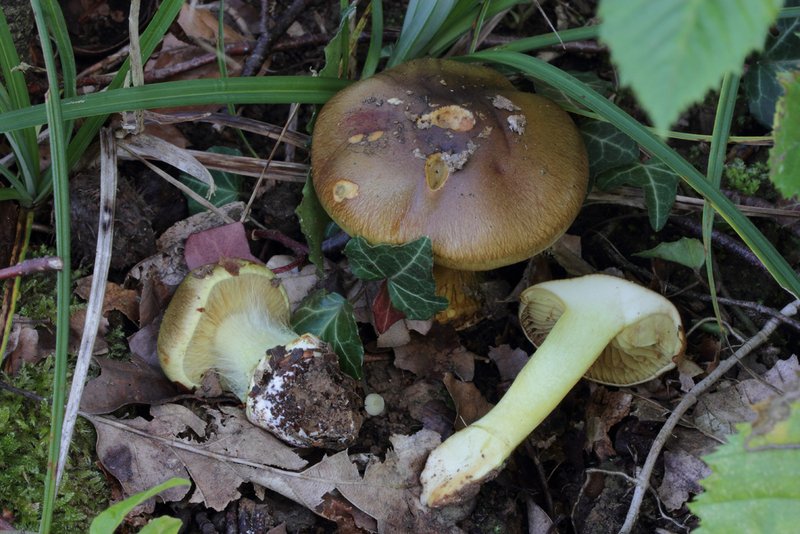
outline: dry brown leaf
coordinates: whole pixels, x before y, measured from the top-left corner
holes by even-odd
[[[425,337],[414,333],[411,334],[411,342],[406,345],[394,348],[395,356],[395,367],[410,371],[421,377],[440,379],[449,371],[462,380],[471,381],[474,375],[474,360],[476,356],[461,345],[457,334],[453,328],[439,325],[434,325]]]
[[[123,406],[131,404],[148,404],[153,403],[176,396],[179,392],[175,385],[166,378],[161,370],[154,368],[135,357],[128,361],[118,361],[99,357],[95,359],[101,368],[101,374],[87,383],[81,400],[81,410],[91,414],[98,414],[109,413]]]
[[[622,391],[609,391],[606,387],[597,385],[592,393],[591,400],[586,412],[587,422],[587,441],[586,445],[587,451],[593,450],[602,461],[617,454],[608,433],[610,429],[629,415],[633,396],[629,393]]]
[[[9,337],[8,347],[7,345],[8,356],[2,361],[4,369],[12,376],[16,375],[23,364],[34,364],[46,357],[47,353],[39,348],[39,333],[32,325],[16,320],[13,324]]]
[[[700,493],[703,489],[698,481],[710,475],[711,471],[702,460],[684,451],[679,450],[675,451],[664,451],[664,478],[657,491],[660,498],[668,510],[672,511],[681,508],[689,499],[691,495]]]
[[[785,391],[793,384],[800,380],[800,367],[797,356],[793,355],[790,359],[778,361],[773,368],[767,371],[762,378],[763,382],[756,379],[747,379],[729,387],[718,387],[717,391],[704,395],[699,399],[694,412],[694,422],[702,431],[721,439],[734,432],[736,423],[754,420],[756,415],[750,406],[773,395],[774,391],[770,385],[780,390]]]
[[[102,315],[106,317],[109,311],[119,311],[134,323],[138,323],[139,317],[139,299],[136,291],[124,288],[118,284],[111,282],[107,282],[102,310]],[[91,289],[93,275],[80,278],[76,282],[74,293],[83,299],[88,300]]]
[[[197,39],[214,42],[217,38],[219,25],[218,24],[218,15],[206,9],[196,9],[190,4],[183,4],[177,20],[178,24],[187,36]],[[223,33],[226,43],[243,41],[244,37],[225,23],[223,29]]]
[[[97,453],[102,463],[119,481],[127,496],[151,487],[174,476],[191,477],[195,483],[195,491],[191,498],[191,502],[202,502],[206,506],[220,511],[239,496],[238,487],[249,480],[247,469],[272,474],[278,481],[283,477],[294,480],[298,473],[277,469],[297,470],[307,463],[290,448],[263,430],[249,423],[240,409],[228,407],[206,410],[210,419],[209,425],[182,405],[168,404],[151,407],[152,421],[139,418],[129,420],[95,417],[90,418],[98,433]],[[182,499],[189,490],[181,488],[165,496],[166,501]],[[261,466],[257,468],[240,465],[237,461]],[[196,435],[195,439],[184,437],[187,433]]]
[[[456,407],[457,414],[454,425],[456,430],[464,428],[484,415],[494,406],[486,400],[474,384],[470,382],[464,382],[457,380],[451,373],[446,373],[444,377],[443,381]]]
[[[514,379],[528,361],[529,357],[527,353],[519,348],[512,349],[509,345],[505,344],[498,347],[491,347],[488,354],[489,358],[494,362],[499,371],[501,380],[506,381],[513,381]]]
[[[386,459],[381,463],[377,462],[369,464],[362,479],[356,471],[356,477],[337,482],[337,488],[345,498],[378,521],[378,532],[462,532],[453,524],[469,513],[469,507],[449,507],[438,510],[431,510],[421,504],[419,498],[421,491],[419,476],[429,452],[440,443],[440,437],[434,431],[422,430],[411,436],[395,435],[390,438],[394,448],[386,452]]]

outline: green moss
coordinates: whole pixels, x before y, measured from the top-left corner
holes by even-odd
[[[29,399],[0,389],[0,466],[0,508],[12,514],[15,528],[34,531],[38,528],[47,462],[50,407],[45,403]],[[76,424],[68,464],[57,500],[53,532],[86,532],[91,519],[107,506],[110,492],[105,476],[95,464],[94,454],[95,432],[89,423],[79,418]],[[52,357],[37,365],[25,365],[15,378],[0,373],[0,379],[16,387],[46,397],[51,396]]]
[[[754,195],[765,181],[768,177],[769,170],[767,164],[763,162],[757,162],[747,166],[741,159],[737,158],[730,163],[726,165],[724,171],[724,177],[729,187],[746,195]]]

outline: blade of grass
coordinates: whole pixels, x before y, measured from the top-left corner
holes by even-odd
[[[19,181],[17,177],[6,167],[4,165],[0,165],[0,174],[11,184],[12,188],[18,195],[25,191],[25,187],[23,183]]]
[[[488,10],[491,4],[491,1],[483,1],[476,21],[474,25],[472,39],[469,48],[469,53],[474,53],[477,48],[481,30],[486,19]]]
[[[406,12],[401,32],[387,64],[387,68],[395,66],[409,59],[421,56],[423,51],[428,44],[435,37],[452,10],[455,6],[455,0],[410,0]]]
[[[100,93],[65,99],[63,105],[64,118],[68,120],[80,118],[103,116],[127,110],[191,105],[241,103],[284,104],[295,103],[321,104],[326,102],[331,96],[348,85],[350,81],[341,79],[305,76],[234,78],[226,80],[204,79],[157,83],[145,86],[111,90]],[[0,116],[0,133],[42,124],[45,120],[44,105],[36,105],[26,109],[7,112]]]
[[[507,66],[555,86],[568,95],[599,114],[633,139],[653,156],[662,161],[680,176],[692,188],[705,198],[736,232],[764,265],[779,285],[796,296],[800,296],[800,277],[763,234],[720,191],[707,181],[701,173],[658,137],[621,109],[569,74],[541,60],[514,52],[483,51],[460,59],[471,61],[487,61]]]
[[[60,60],[61,69],[62,93],[63,97],[73,97],[77,95],[76,75],[76,65],[66,23],[59,4],[56,0],[42,0],[42,8],[48,29],[56,47],[57,55]],[[36,187],[37,192],[49,191],[52,183],[50,173],[44,173]],[[73,127],[72,121],[67,121],[64,125],[65,138],[68,142],[71,135]],[[57,89],[52,95],[58,95]]]
[[[596,25],[559,31],[558,34],[554,33],[550,33],[516,40],[512,42],[494,47],[484,51],[529,52],[535,50],[568,42],[572,42],[582,40],[596,39],[598,34],[599,25]]]
[[[478,16],[481,6],[479,2],[464,1],[459,3],[450,13],[441,25],[435,36],[430,41],[422,52],[426,55],[436,57],[440,56],[455,42],[471,29]],[[504,10],[526,1],[527,0],[492,0],[489,4],[486,14],[486,18],[490,18]]]
[[[154,15],[147,29],[141,36],[142,60],[146,61],[161,41],[180,10],[184,0],[163,0]],[[96,116],[88,115],[89,119],[85,121],[72,140],[68,148],[68,168],[72,167],[87,150],[91,142],[95,139],[100,128],[107,118],[107,114],[101,114]],[[121,87],[130,67],[130,60],[126,59],[109,85],[109,89]],[[47,182],[44,191],[39,192],[34,201],[37,203],[42,201],[49,196],[51,188]],[[33,124],[41,124],[42,120]]]
[[[706,178],[709,184],[719,191],[727,148],[727,144],[734,113],[737,93],[740,79],[739,75],[729,74],[724,77],[720,92],[711,142]],[[705,254],[705,266],[713,310],[721,332],[726,332],[721,317],[715,280],[711,236],[714,224],[715,212],[711,205],[705,203],[702,214],[702,235]]]
[[[376,71],[379,62],[383,44],[383,5],[382,0],[371,0],[371,22],[370,43],[362,71],[361,79],[367,78],[373,75]]]
[[[51,417],[48,451],[48,463],[44,489],[40,533],[47,534],[51,530],[57,490],[55,477],[63,422],[66,387],[68,339],[69,333],[69,309],[71,282],[68,171],[66,152],[67,144],[67,134],[61,110],[56,62],[47,27],[48,22],[41,0],[31,1],[46,69],[49,88],[45,96],[45,105],[50,135],[51,166],[53,182],[56,242],[56,250],[63,263],[63,269],[57,273],[56,298],[56,327],[55,360],[53,383]]]
[[[4,112],[14,109],[24,109],[30,106],[30,102],[24,76],[19,67],[21,63],[4,13],[0,8],[0,72],[5,85],[0,84],[0,111]],[[21,131],[13,133],[7,136],[17,159],[17,165],[23,178],[25,187],[18,189],[18,193],[30,200],[35,194],[35,190],[39,177],[39,163],[36,130],[32,128],[28,128]],[[24,205],[31,204],[29,200]]]

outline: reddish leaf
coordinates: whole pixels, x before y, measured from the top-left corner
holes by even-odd
[[[251,253],[243,223],[237,222],[203,231],[190,235],[186,241],[184,255],[190,271],[200,266],[217,262],[222,258],[239,258],[259,262]]]
[[[372,311],[374,319],[374,324],[377,331],[380,335],[385,332],[394,324],[406,316],[394,307],[391,302],[388,291],[387,280],[382,280],[378,293],[372,303]]]

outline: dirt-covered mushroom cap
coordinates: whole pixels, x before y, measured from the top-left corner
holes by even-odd
[[[312,146],[313,182],[320,201],[332,218],[351,235],[359,235],[372,242],[403,243],[424,236],[431,237],[436,264],[456,269],[487,270],[523,260],[548,247],[568,228],[580,209],[587,188],[588,168],[586,151],[578,130],[568,115],[551,100],[519,90],[493,69],[449,60],[421,59],[402,64],[351,86],[334,96],[323,108],[315,124]]]
[[[225,259],[219,263],[200,267],[191,272],[178,287],[163,317],[158,338],[158,353],[161,365],[168,378],[190,389],[199,387],[206,372],[213,368],[219,372],[228,389],[244,400],[254,366],[265,356],[267,349],[290,342],[298,336],[289,327],[290,310],[286,293],[274,279],[274,274],[264,266],[243,260]]]

